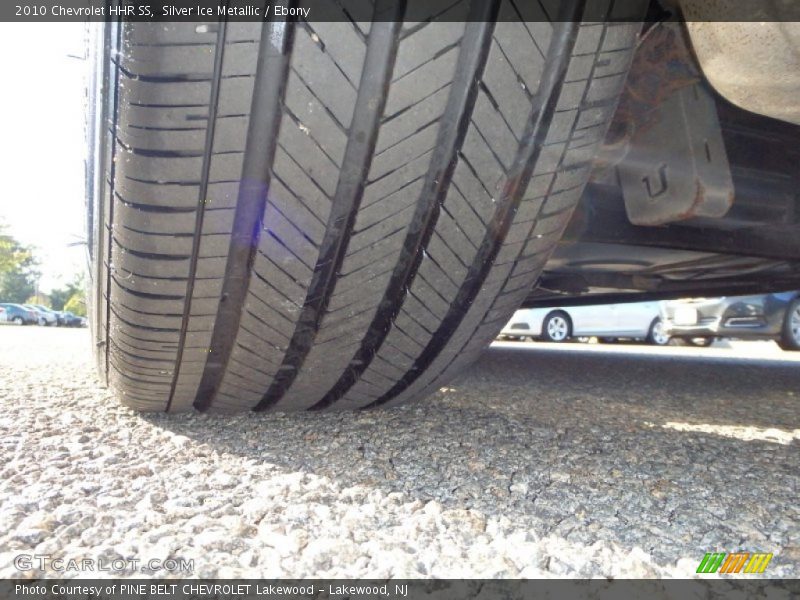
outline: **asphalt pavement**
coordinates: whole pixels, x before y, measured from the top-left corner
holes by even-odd
[[[782,352],[772,344],[735,344],[707,349],[612,345],[496,343],[469,372],[421,403],[390,410],[349,413],[270,415],[139,415],[117,404],[95,379],[87,331],[32,327],[1,327],[0,344],[0,576],[77,575],[46,564],[18,570],[20,554],[66,558],[172,560],[192,568],[179,574],[207,577],[692,577],[706,552],[763,552],[775,554],[763,577],[800,576],[800,452],[800,356]],[[134,575],[143,571],[129,564],[121,574]],[[154,576],[170,575],[169,570],[153,568]]]

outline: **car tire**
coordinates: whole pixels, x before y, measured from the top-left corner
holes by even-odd
[[[612,119],[640,29],[621,11],[642,9],[642,2],[608,2],[599,14],[595,2],[561,2],[553,22],[514,23],[509,2],[463,1],[441,14],[415,14],[404,24],[400,4],[380,0],[372,24],[356,19],[339,22],[108,23],[93,48],[96,76],[88,92],[95,102],[88,129],[92,154],[89,183],[93,291],[90,312],[99,371],[125,404],[144,411],[357,409],[397,404],[435,391],[478,356],[528,295],[565,227],[589,177],[593,157]],[[582,13],[590,22],[573,22]]]
[[[651,325],[646,340],[646,342],[651,345],[662,346],[669,346],[671,339],[663,330],[663,323],[660,318],[656,318]]]
[[[681,338],[672,338],[671,344],[673,345],[687,347],[711,347],[716,339],[712,337],[701,336],[703,337]]]
[[[800,297],[791,302],[788,309],[785,317],[781,335],[778,341],[779,346],[786,351],[800,351]]]
[[[12,323],[19,326],[25,325],[25,322],[21,317],[17,316],[12,319]]]
[[[572,322],[568,314],[562,311],[554,311],[545,318],[542,325],[542,340],[554,343],[562,343],[571,339],[572,335]]]

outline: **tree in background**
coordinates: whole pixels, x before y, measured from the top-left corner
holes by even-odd
[[[72,313],[78,316],[84,317],[87,315],[85,297],[83,291],[79,291],[71,296],[64,306],[64,310]]]
[[[34,256],[32,248],[24,246],[18,242],[15,238],[7,233],[5,225],[0,224],[0,302],[24,303],[28,298],[36,293],[36,283],[40,275],[38,268],[38,261]]]
[[[52,308],[50,299],[48,295],[40,292],[31,296],[26,300],[24,304],[32,305],[36,305],[43,306],[47,308]]]
[[[78,278],[74,282],[66,284],[65,287],[58,289],[53,289],[50,293],[50,305],[52,309],[57,311],[66,310],[70,310],[65,308],[66,305],[72,297],[79,293],[82,299],[83,297],[83,286],[82,279]]]

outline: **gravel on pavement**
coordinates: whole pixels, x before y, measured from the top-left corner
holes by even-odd
[[[764,576],[794,578],[800,575],[799,439],[800,363],[797,356],[772,350],[756,353],[736,347],[710,349],[496,343],[468,373],[423,402],[390,410],[349,413],[206,415],[139,415],[115,402],[95,378],[87,331],[32,327],[1,327],[0,344],[0,577],[74,576],[48,567],[18,572],[13,559],[23,553],[71,559],[193,560],[192,577],[690,577],[706,552],[771,552],[775,555]],[[142,575],[132,567],[119,575]]]

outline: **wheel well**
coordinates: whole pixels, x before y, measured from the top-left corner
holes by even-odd
[[[790,298],[786,306],[786,309],[784,317],[784,323],[786,323],[790,315],[792,306],[795,302],[800,302],[800,292],[799,292]]]

